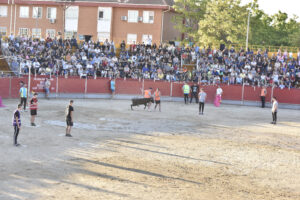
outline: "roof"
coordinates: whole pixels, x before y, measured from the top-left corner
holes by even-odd
[[[35,5],[38,4],[42,5],[44,4],[49,5],[53,4],[69,2],[75,5],[94,6],[100,6],[121,7],[148,7],[164,9],[168,9],[174,4],[174,0],[73,0],[75,1],[69,0],[15,0],[16,5],[17,4],[31,4]],[[0,0],[0,4],[2,1],[6,3],[7,3],[7,0],[1,0]]]

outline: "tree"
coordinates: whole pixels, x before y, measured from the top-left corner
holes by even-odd
[[[184,36],[185,37],[181,39],[189,38],[190,39],[195,39],[197,38],[198,30],[198,25],[199,21],[203,19],[206,8],[206,4],[211,0],[174,0],[174,4],[173,8],[174,8],[177,14],[174,18],[175,24],[175,28],[179,30]]]

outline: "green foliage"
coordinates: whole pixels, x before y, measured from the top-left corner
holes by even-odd
[[[249,10],[251,8],[250,28],[249,37],[249,45],[282,46],[300,46],[300,24],[296,16],[291,17],[286,13],[280,11],[274,15],[269,15],[259,8],[258,0],[254,0],[252,9],[251,4],[241,5],[240,0],[175,0],[174,8],[177,13],[175,18],[176,28],[185,34],[185,38],[207,45],[208,44],[218,44],[222,43],[229,44],[235,43],[244,44],[246,39],[246,33]]]
[[[206,5],[209,0],[174,0],[174,5],[173,7],[177,13],[177,14],[174,18],[174,20],[176,24],[175,28],[179,30],[180,32],[185,34],[185,38],[193,38],[193,39],[198,37],[198,26],[199,20],[203,20],[204,14],[206,10]]]
[[[246,37],[247,10],[247,6],[241,6],[240,0],[213,0],[207,3],[206,12],[204,19],[199,21],[199,28],[198,32],[200,37],[199,36],[199,41],[204,44],[216,44],[223,43],[227,44],[238,43],[245,41]]]

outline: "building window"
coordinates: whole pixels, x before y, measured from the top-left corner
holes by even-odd
[[[136,44],[137,40],[137,34],[128,34],[127,37],[127,44]]]
[[[42,7],[33,7],[33,18],[42,18]]]
[[[98,18],[99,20],[103,20],[104,18],[104,11],[99,11]]]
[[[135,23],[139,22],[138,21],[138,16],[139,12],[136,10],[128,10],[128,22]]]
[[[20,9],[20,18],[28,18],[29,16],[29,7],[21,6]]]
[[[56,19],[56,13],[57,11],[55,7],[48,7],[47,10],[47,19]]]
[[[152,35],[143,35],[142,38],[142,43],[143,41],[145,45],[152,45]]]
[[[19,31],[19,35],[25,37],[23,36],[28,36],[29,34],[29,29],[27,28],[20,28]]]
[[[78,7],[69,7],[66,11],[66,18],[71,19],[78,19]]]
[[[46,38],[50,38],[54,39],[56,34],[55,29],[46,29]]]
[[[154,23],[154,11],[143,11],[143,23]]]
[[[106,38],[109,42],[110,40],[110,33],[100,32],[98,32],[98,41],[103,42],[107,41],[106,40]]]
[[[65,39],[72,39],[73,35],[76,39],[77,37],[77,32],[71,31],[66,31],[65,34]]]
[[[7,32],[7,28],[5,27],[0,27],[0,40],[2,36],[6,36]]]
[[[7,6],[0,6],[0,17],[7,17]]]
[[[32,31],[32,37],[35,38],[41,38],[41,29],[39,28],[33,28]]]

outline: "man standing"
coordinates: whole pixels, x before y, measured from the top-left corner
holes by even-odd
[[[27,91],[26,84],[24,84],[20,89],[19,93],[20,95],[21,100],[20,103],[22,106],[24,103],[24,111],[26,111],[27,97]]]
[[[151,91],[152,93],[152,88],[150,88],[145,90],[144,91],[144,98],[149,100],[148,103],[148,112],[150,110],[151,104],[151,98],[152,96]]]
[[[199,97],[199,115],[203,115],[204,107],[205,102],[207,95],[204,91],[202,87],[200,90]]]
[[[261,93],[260,97],[261,95],[262,108],[266,107],[265,106],[265,97],[267,93],[267,90],[265,86],[263,86],[261,90]]]
[[[278,102],[275,96],[274,98],[273,96],[272,101],[272,115],[273,121],[270,123],[275,125],[277,122],[277,116],[278,106]]]
[[[192,87],[191,85],[191,97],[190,102],[191,104],[194,97],[197,104],[198,103],[198,99],[199,87],[195,82]]]
[[[31,122],[31,126],[36,126],[35,122],[35,118],[37,114],[38,101],[37,96],[39,94],[35,93],[34,94],[34,95],[30,101],[30,106]]]
[[[47,78],[46,77],[45,83],[45,87],[44,85],[45,89],[45,94],[47,99],[49,99],[50,88],[51,84],[50,80]]]
[[[184,100],[185,104],[188,104],[188,99],[190,91],[190,87],[185,81],[185,83],[182,88],[184,95]]]
[[[221,85],[219,85],[216,91],[216,95],[215,99],[214,104],[216,107],[219,107],[222,99],[223,90],[222,89],[220,86]]]
[[[13,116],[13,120],[14,134],[14,144],[15,146],[19,146],[20,144],[17,143],[17,138],[19,134],[21,126],[21,115],[20,113],[22,106],[20,103],[17,108],[14,112]]]
[[[110,84],[110,88],[112,92],[112,97],[110,98],[113,98],[115,94],[115,85],[116,87],[115,79],[111,79]]]
[[[158,87],[154,94],[155,98],[155,109],[154,107],[155,111],[158,104],[159,106],[159,112],[161,112],[161,103],[160,99],[161,93],[159,90],[159,89]]]
[[[73,102],[75,101],[71,100],[70,101],[70,102],[66,109],[66,122],[67,126],[66,131],[66,137],[72,137],[71,133],[71,129],[73,125],[73,111],[74,113]]]

